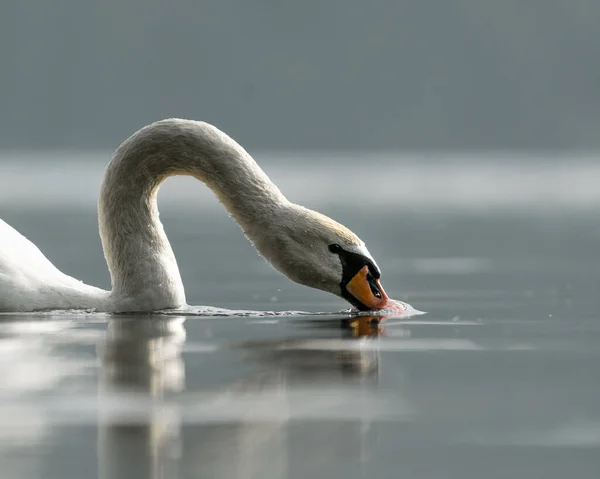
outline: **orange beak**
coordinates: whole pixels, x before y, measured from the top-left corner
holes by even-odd
[[[368,278],[369,271],[368,266],[364,266],[346,285],[346,291],[350,294],[368,310],[377,310],[385,308],[389,299],[378,279]],[[373,288],[369,282],[371,280],[376,284],[376,288]]]

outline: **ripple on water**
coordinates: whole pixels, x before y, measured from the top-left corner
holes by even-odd
[[[258,318],[271,317],[338,316],[342,315],[350,317],[370,315],[382,318],[394,318],[398,319],[425,314],[424,312],[417,310],[407,303],[393,300],[393,305],[388,309],[377,311],[370,311],[360,312],[353,309],[342,310],[337,312],[313,312],[290,310],[292,311],[271,311],[239,310],[206,306],[195,306],[187,305],[181,308],[140,313],[125,313],[129,315],[134,314],[146,315],[187,316],[216,317],[254,317]],[[109,318],[111,313],[98,312],[92,309],[75,309],[73,310],[56,310],[29,312],[0,312],[0,317],[17,316],[29,317],[48,316],[58,316],[62,317],[75,316],[81,316],[99,318]]]

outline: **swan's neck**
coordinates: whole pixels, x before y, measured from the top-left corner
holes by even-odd
[[[159,218],[156,195],[160,183],[170,175],[192,175],[207,184],[237,221],[250,239],[257,236],[262,227],[272,221],[273,213],[288,202],[245,150],[233,140],[217,129],[205,123],[183,120],[165,120],[146,127],[136,133],[120,146],[107,168],[99,200],[99,228],[106,259],[111,273],[114,300],[118,303],[116,308],[149,310],[180,307],[185,304],[185,294],[176,260]]]

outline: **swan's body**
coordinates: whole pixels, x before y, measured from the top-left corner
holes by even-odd
[[[85,284],[59,271],[40,251],[36,246],[2,220],[0,218],[0,311],[31,311],[53,309],[85,309],[92,308],[105,309],[109,293],[103,290]]]
[[[227,135],[209,124],[186,120],[171,119],[154,123],[136,132],[119,147],[106,170],[100,194],[98,210],[99,229],[106,260],[111,274],[112,290],[107,291],[86,285],[56,269],[36,246],[0,219],[0,311],[28,311],[58,309],[93,309],[110,312],[149,311],[182,307],[186,304],[185,294],[176,260],[159,218],[156,195],[160,183],[171,175],[191,175],[205,183],[218,197],[260,253],[277,269],[296,282],[342,296],[362,309],[379,309],[385,306],[387,297],[379,285],[379,271],[363,243],[353,232],[325,216],[289,202],[245,150]]]

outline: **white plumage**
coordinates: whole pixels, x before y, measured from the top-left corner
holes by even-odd
[[[158,215],[156,195],[160,183],[170,175],[191,175],[205,183],[218,197],[262,256],[291,280],[341,296],[342,266],[338,257],[328,250],[330,244],[340,244],[346,249],[372,260],[363,242],[351,231],[325,216],[289,202],[245,150],[225,133],[206,123],[179,119],[167,119],[144,127],[121,144],[107,167],[100,195],[98,213],[100,235],[112,282],[112,291],[106,291],[87,285],[57,270],[36,246],[0,219],[0,311],[28,311],[58,309],[93,309],[110,312],[151,311],[184,306],[186,302],[184,289],[174,255]]]

